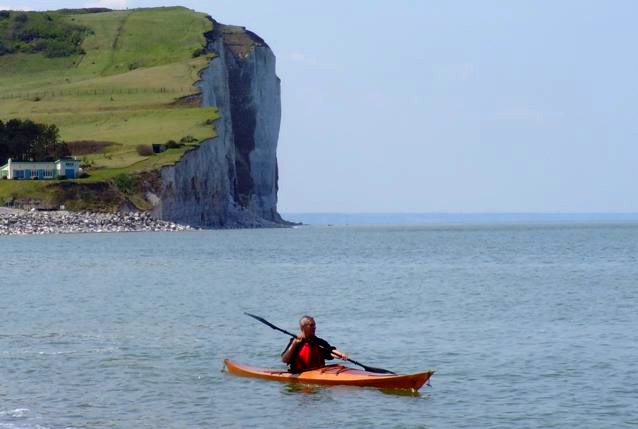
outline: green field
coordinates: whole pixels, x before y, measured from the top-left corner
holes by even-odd
[[[182,139],[189,135],[198,141],[213,137],[214,131],[211,122],[219,116],[216,108],[200,108],[197,103],[174,103],[177,99],[198,93],[193,84],[211,56],[192,56],[205,45],[204,32],[212,30],[212,23],[203,14],[179,7],[62,15],[59,19],[90,29],[82,44],[84,54],[58,58],[48,58],[39,53],[16,53],[0,56],[0,120],[16,118],[57,125],[63,141],[91,140],[114,142],[101,153],[83,155],[91,180],[103,180],[121,172],[151,169],[175,162],[189,146],[149,156],[138,156],[136,146]]]
[[[205,15],[182,7],[172,7],[91,13],[27,12],[25,20],[36,23],[45,19],[62,28],[84,28],[84,37],[79,48],[69,56],[51,57],[42,53],[16,52],[0,55],[0,120],[29,119],[41,123],[58,125],[62,141],[95,141],[111,143],[94,153],[77,155],[89,177],[75,180],[80,183],[107,181],[117,177],[155,170],[164,165],[174,164],[185,152],[197,146],[202,140],[214,137],[213,121],[219,117],[217,109],[199,107],[199,99],[180,102],[181,98],[198,94],[198,89],[193,85],[212,56],[202,51],[206,43],[204,33],[212,29],[212,24]],[[0,203],[8,197],[38,199],[45,202],[53,198],[51,190],[52,181],[5,181],[0,181]],[[137,146],[178,141],[187,137],[185,145],[161,153],[144,156],[138,154]],[[12,20],[6,18],[4,28],[9,28]]]

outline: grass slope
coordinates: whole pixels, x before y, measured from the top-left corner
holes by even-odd
[[[199,141],[215,136],[211,121],[219,117],[216,108],[202,108],[192,103],[175,103],[176,99],[198,93],[193,84],[198,78],[198,72],[206,66],[210,56],[192,56],[205,45],[204,33],[211,30],[212,25],[205,15],[180,7],[173,7],[92,13],[63,14],[55,18],[63,20],[68,24],[88,28],[81,47],[84,54],[48,59],[44,54],[19,52],[0,56],[0,119],[21,118],[58,126],[63,141],[92,140],[114,142],[102,152],[83,155],[83,161],[90,165],[88,182],[107,180],[117,175],[152,170],[176,161],[196,143],[150,156],[139,156],[135,146],[142,144],[163,143],[189,136]],[[49,184],[1,181],[0,186],[0,199],[12,195],[36,195],[39,188],[43,190]]]

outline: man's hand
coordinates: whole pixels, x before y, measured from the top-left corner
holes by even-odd
[[[298,335],[300,336],[295,337],[289,345],[288,347],[282,355],[282,361],[285,363],[289,363],[290,360],[292,356],[293,351],[295,350],[297,346],[305,341],[303,334]]]
[[[347,354],[346,354],[341,351],[337,349],[333,349],[332,352],[333,356],[343,360],[347,360],[348,358]]]

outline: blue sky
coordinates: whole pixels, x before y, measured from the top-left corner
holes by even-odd
[[[638,212],[638,58],[636,51],[638,2],[630,1],[388,1],[211,0],[206,2],[190,1],[180,4],[211,15],[220,22],[245,26],[263,37],[275,52],[282,89],[283,115],[278,154],[280,169],[279,209],[287,212]],[[115,8],[161,6],[175,3],[117,0],[99,2],[0,0],[0,8],[49,9],[102,5]]]

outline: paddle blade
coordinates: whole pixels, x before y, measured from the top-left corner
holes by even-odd
[[[275,330],[279,331],[288,335],[292,337],[296,337],[297,336],[293,334],[285,330],[284,330],[269,322],[263,318],[256,315],[250,313],[244,312],[244,314],[255,319],[268,326]]]
[[[253,314],[246,312],[244,312],[244,314],[257,320],[273,329],[278,329],[277,327],[269,322],[263,318]]]
[[[380,368],[370,367],[362,364],[356,361],[351,359],[347,359],[348,361],[357,365],[363,368],[365,371],[375,373],[385,374],[396,375],[396,373],[392,371]]]
[[[392,371],[380,368],[371,367],[367,366],[362,366],[367,372],[378,373],[383,374],[396,375],[396,373]]]

